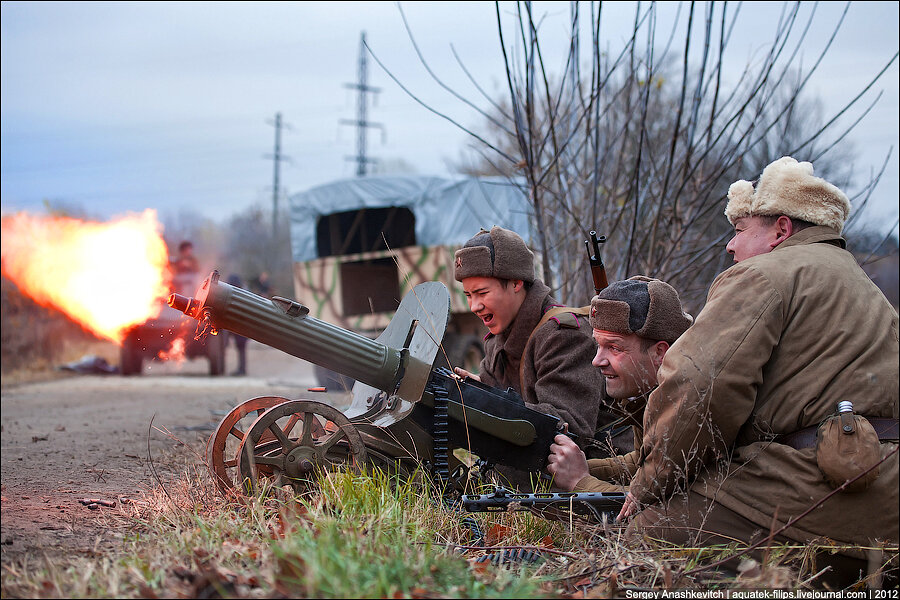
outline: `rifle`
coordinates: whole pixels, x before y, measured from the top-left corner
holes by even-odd
[[[593,256],[591,253],[591,245],[588,240],[585,240],[591,271],[595,293],[598,294],[608,286],[608,281],[605,267],[600,254],[600,244],[606,243],[606,236],[601,236],[598,238],[595,231],[591,231],[590,235],[593,246]]]
[[[468,512],[501,512],[515,510],[527,510],[540,511],[548,509],[567,510],[577,514],[590,516],[602,522],[604,513],[610,521],[615,519],[625,502],[626,493],[537,493],[531,494],[514,492],[502,487],[496,487],[492,493],[479,495],[462,495],[462,505]]]

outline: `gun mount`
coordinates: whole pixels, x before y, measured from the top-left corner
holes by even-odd
[[[216,270],[202,284],[193,298],[172,294],[167,303],[198,321],[198,338],[225,329],[355,379],[351,406],[343,412],[328,404],[306,399],[260,397],[240,404],[223,418],[207,445],[207,462],[220,489],[227,493],[241,483],[246,491],[254,491],[262,478],[296,485],[318,470],[341,464],[392,466],[411,470],[424,461],[445,479],[457,462],[451,450],[465,448],[485,461],[537,472],[545,466],[553,438],[564,429],[558,418],[528,408],[514,390],[498,390],[468,379],[460,379],[445,369],[433,368],[449,318],[450,298],[446,287],[438,281],[418,284],[405,296],[388,327],[374,340],[314,318],[302,303],[277,296],[270,300],[220,281]],[[237,425],[255,412],[257,416],[245,431]],[[233,456],[227,447],[233,437],[240,443]]]

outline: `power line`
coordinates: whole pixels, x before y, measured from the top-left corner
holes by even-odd
[[[290,157],[285,156],[281,154],[281,132],[282,126],[290,130],[290,126],[282,123],[281,112],[276,113],[274,122],[268,121],[269,124],[273,124],[275,128],[275,137],[274,154],[270,155],[265,155],[266,158],[272,158],[274,166],[273,171],[273,193],[272,200],[273,204],[272,221],[272,226],[273,240],[277,235],[278,211],[278,204],[280,176],[280,163],[283,161],[290,161]]]
[[[341,119],[341,124],[355,125],[357,129],[357,155],[346,158],[357,163],[356,175],[361,177],[367,174],[366,164],[378,161],[367,156],[367,128],[371,127],[380,128],[384,133],[384,128],[382,124],[367,121],[367,93],[380,93],[381,89],[367,85],[367,74],[366,35],[364,30],[360,37],[360,48],[358,66],[358,82],[354,84],[343,84],[348,88],[358,90],[357,109],[357,120]]]

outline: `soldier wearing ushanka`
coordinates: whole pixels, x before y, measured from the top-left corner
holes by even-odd
[[[677,543],[751,543],[781,530],[774,540],[805,544],[825,537],[839,548],[834,556],[818,555],[818,561],[830,560],[838,583],[854,582],[867,567],[865,548],[898,545],[898,314],[849,253],[840,234],[851,206],[846,196],[833,185],[813,175],[813,165],[785,156],[766,167],[756,185],[741,180],[730,186],[725,214],[736,230],[726,249],[737,263],[719,275],[711,286],[706,304],[692,325],[668,350],[659,371],[659,386],[648,397],[639,461],[621,517],[636,514],[629,529]],[[838,458],[821,445],[841,401],[852,403],[844,442],[862,449],[875,458],[844,471],[843,481],[834,480]],[[839,487],[857,476],[867,481],[854,489]]]
[[[692,317],[684,311],[676,290],[663,281],[642,276],[636,276],[626,280],[614,282],[597,294],[591,301],[590,322],[597,348],[592,364],[605,378],[607,395],[617,403],[619,411],[629,417],[636,442],[634,447],[639,448],[642,440],[642,418],[647,397],[657,385],[657,372],[669,348],[692,323]],[[589,459],[567,436],[559,435],[551,446],[547,469],[553,476],[555,485],[563,490],[581,492],[619,492],[627,485],[638,467],[639,454],[637,450],[613,457]]]
[[[544,320],[545,314],[561,305],[551,297],[549,288],[534,276],[534,256],[518,233],[494,226],[490,231],[482,230],[455,253],[455,278],[462,283],[471,312],[478,316],[489,330],[484,342],[486,356],[480,364],[480,381],[494,387],[516,389],[530,408],[556,416],[568,425],[569,431],[585,438],[593,438],[596,430],[616,420],[605,395],[602,375],[589,363],[596,350],[592,337],[588,316],[564,311]],[[457,374],[471,376],[469,372],[456,368]]]

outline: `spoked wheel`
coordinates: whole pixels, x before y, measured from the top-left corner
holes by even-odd
[[[367,451],[360,434],[343,413],[329,405],[314,401],[294,400],[281,403],[267,410],[255,420],[243,438],[237,457],[237,475],[243,483],[245,493],[257,495],[262,478],[269,478],[275,486],[290,485],[301,492],[311,483],[319,472],[330,470],[348,463],[359,470],[367,461]]]
[[[252,424],[255,419],[270,408],[288,401],[287,398],[276,396],[264,396],[251,399],[237,406],[224,416],[207,443],[206,455],[208,468],[218,489],[226,495],[235,491],[237,472],[238,452],[245,436],[245,432]],[[261,437],[259,444],[263,446],[270,446],[274,440],[276,448],[279,444],[270,431],[267,435]],[[272,451],[271,447],[260,447],[257,452]]]

